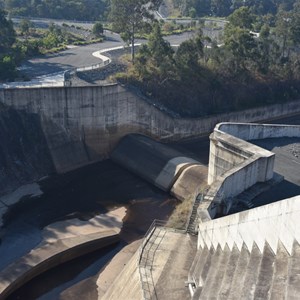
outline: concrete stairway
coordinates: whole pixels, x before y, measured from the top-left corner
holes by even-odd
[[[232,199],[232,206],[230,209],[229,214],[240,212],[245,210],[245,208],[249,209],[254,207],[253,199],[262,193],[268,190],[274,186],[275,185],[281,182],[284,178],[280,175],[276,173],[274,173],[274,175],[272,179],[268,181],[264,182],[259,182],[243,192]]]
[[[227,245],[222,249],[219,245],[215,250],[212,245],[210,249],[206,247],[198,249],[196,257],[190,271],[189,280],[195,283],[193,299],[259,299],[263,300],[270,299],[299,299],[300,295],[300,246],[298,242],[294,241],[292,253],[290,256],[281,242],[278,244],[277,253],[274,253],[266,241],[262,254],[255,242],[250,252],[244,242],[240,251],[235,244],[231,251]]]
[[[194,203],[193,206],[187,227],[187,233],[192,234],[192,235],[196,234],[197,230],[198,220],[197,216],[197,212],[200,202],[203,198],[203,195],[201,194],[199,194],[196,198]]]

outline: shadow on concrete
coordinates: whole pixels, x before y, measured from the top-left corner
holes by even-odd
[[[285,180],[273,187],[269,190],[270,191],[265,192],[252,200],[254,207],[256,207],[268,204],[292,197],[297,196],[300,194],[300,186],[297,185],[286,180]]]
[[[54,63],[50,62],[43,61],[39,62],[27,62],[23,65],[24,69],[20,72],[31,78],[34,78],[40,76],[46,75],[51,76],[52,73],[56,73],[65,71],[73,68],[73,66],[69,64]]]
[[[283,137],[281,138],[269,138],[261,140],[254,140],[248,141],[251,143],[261,147],[270,151],[272,151],[274,148],[281,147],[293,144],[300,143],[300,138],[294,137],[296,138],[288,137]]]

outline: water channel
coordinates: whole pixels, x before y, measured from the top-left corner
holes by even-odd
[[[76,259],[53,269],[37,277],[10,296],[8,300],[22,299],[27,300],[37,299],[44,300],[67,299],[97,299],[96,279],[97,275],[110,260],[118,252],[126,245],[142,237],[154,219],[167,219],[176,205],[175,199],[115,164],[111,160],[106,160],[63,175],[54,175],[39,182],[43,195],[35,198],[25,199],[15,206],[5,218],[5,225],[1,232],[0,257],[0,265],[1,269],[19,256],[26,253],[41,241],[41,229],[51,223],[69,218],[77,218],[88,219],[97,214],[106,212],[111,209],[122,206],[128,208],[121,233],[121,241],[118,245],[106,248]],[[175,148],[207,165],[209,150],[209,139],[206,137],[201,139],[183,142],[171,145]],[[300,115],[276,121],[275,123],[300,124]],[[75,292],[71,293],[73,286]]]
[[[121,242],[115,246],[100,250],[57,267],[37,277],[10,296],[8,300],[23,299],[41,299],[45,300],[64,299],[60,294],[78,283],[82,285],[81,290],[82,294],[78,295],[78,299],[96,299],[97,295],[95,280],[96,276],[112,257],[126,245],[138,239],[142,238],[154,219],[166,220],[178,202],[168,194],[163,192],[109,160],[100,162],[63,175],[53,175],[39,182],[43,195],[38,197],[27,199],[25,198],[13,208],[5,218],[5,224],[1,234],[0,257],[0,267],[3,268],[19,256],[24,254],[37,245],[41,239],[41,229],[54,222],[70,218],[88,219],[100,213],[104,213],[111,209],[122,206],[126,207],[127,211],[121,234]],[[175,148],[207,164],[208,156],[208,137],[194,141],[189,141],[171,145]]]

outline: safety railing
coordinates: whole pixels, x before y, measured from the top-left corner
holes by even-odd
[[[153,280],[152,272],[152,268],[156,252],[164,237],[167,231],[170,231],[183,233],[187,232],[188,225],[186,225],[186,228],[181,230],[172,228],[168,226],[166,221],[158,220],[154,220],[150,226],[144,237],[143,241],[139,249],[139,258],[138,265],[141,284],[142,285],[143,297],[144,300],[153,300],[157,299],[155,288],[155,284]],[[195,200],[198,204],[201,200]]]
[[[139,260],[139,271],[142,288],[144,300],[157,299],[157,296],[155,290],[155,286],[153,280],[152,273],[152,269],[155,253],[166,233],[165,228],[167,222],[159,220],[154,220],[150,227],[145,235],[143,242],[139,249],[140,253]]]

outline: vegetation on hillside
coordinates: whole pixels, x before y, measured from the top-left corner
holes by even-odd
[[[120,33],[123,40],[130,44],[131,44],[132,54],[132,62],[134,62],[135,51],[135,43],[136,35],[145,32],[149,31],[151,27],[150,23],[154,18],[153,12],[157,10],[161,3],[161,0],[111,0],[110,20],[111,20],[113,26],[112,27],[113,30]]]
[[[15,55],[14,51],[12,47],[16,39],[16,35],[11,21],[7,20],[4,11],[0,10],[0,80],[6,78],[13,78],[15,74]]]
[[[258,15],[265,15],[270,14],[275,15],[278,11],[283,10],[291,10],[293,6],[297,0],[165,0],[165,5],[166,5],[171,16],[186,16],[194,18],[195,17],[211,16],[224,17],[228,16],[232,13],[237,9],[243,6],[250,7],[252,12]]]
[[[0,8],[7,10],[11,16],[39,17],[46,18],[64,19],[73,20],[92,20],[92,21],[101,19],[105,18],[106,13],[108,4],[109,1],[103,0],[58,0],[54,1],[44,0],[0,0]]]
[[[92,32],[81,27],[71,25],[71,26],[64,23],[60,26],[52,24],[47,29],[35,28],[33,23],[27,19],[23,19],[14,27],[11,21],[7,19],[5,12],[0,9],[0,81],[13,80],[19,76],[16,68],[24,59],[43,54],[57,52],[66,49],[68,44],[79,45],[83,45],[87,43],[99,42],[103,41],[103,27],[101,23],[96,22],[93,28]]]
[[[119,74],[117,78],[124,83],[137,88],[159,105],[165,106],[182,116],[196,117],[208,114],[242,109],[264,104],[300,98],[300,1],[298,1],[290,11],[279,11],[272,23],[252,13],[251,9],[245,6],[241,7],[228,17],[229,22],[225,27],[223,44],[219,45],[203,36],[201,30],[191,39],[182,43],[176,51],[162,38],[161,30],[158,24],[154,26],[147,45],[143,45],[136,57],[135,64],[130,66],[127,74]],[[259,34],[253,33],[254,26],[261,28]]]
[[[114,5],[119,3],[121,8],[125,2],[126,6],[137,5],[143,1],[139,0],[132,1],[130,0],[122,0],[118,1],[112,0],[58,0],[54,1],[44,0],[0,0],[0,8],[5,9],[12,16],[36,17],[62,19],[73,20],[92,21],[103,20],[107,19],[109,12]],[[163,6],[163,10],[167,10],[170,17],[189,17],[193,18],[198,17],[209,16],[226,17],[242,6],[249,7],[254,14],[261,15],[265,15],[269,14],[274,15],[281,10],[291,10],[297,0],[208,0],[166,0],[156,1],[154,2],[162,2]]]

